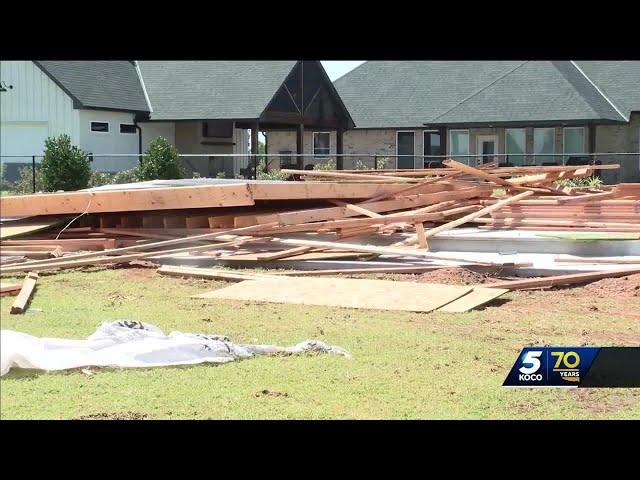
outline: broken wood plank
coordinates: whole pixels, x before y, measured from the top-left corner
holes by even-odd
[[[271,261],[290,257],[299,255],[310,251],[314,249],[314,247],[302,247],[295,247],[290,249],[273,252],[259,253],[255,254],[256,260],[259,261]]]
[[[21,289],[23,284],[21,283],[4,283],[0,282],[0,296],[11,295],[17,295],[18,293]]]
[[[610,257],[584,257],[569,255],[559,255],[554,257],[554,262],[559,263],[579,263],[602,264],[636,264],[640,265],[640,257],[636,256]]]
[[[300,277],[296,279],[286,278],[250,280],[218,290],[194,296],[194,298],[246,300],[279,303],[387,310],[429,312],[464,295],[470,291],[471,287],[381,280],[333,278],[314,278]]]
[[[36,284],[38,278],[38,274],[34,272],[29,272],[25,278],[20,291],[14,302],[11,307],[10,312],[12,314],[20,314],[24,312],[28,303],[32,297]]]
[[[546,288],[556,286],[580,284],[587,283],[606,278],[615,278],[640,273],[640,267],[594,272],[590,272],[537,278],[509,281],[502,281],[484,285],[489,288],[503,288],[511,290],[517,290],[539,288]]]
[[[186,267],[178,266],[164,265],[157,270],[157,273],[161,275],[191,278],[196,278],[218,280],[242,281],[249,280],[267,278],[274,278],[269,275],[238,272],[231,272],[227,271],[193,267]]]
[[[432,229],[425,233],[425,238],[430,238],[442,232],[447,231],[471,221],[479,217],[489,214],[494,211],[498,210],[504,206],[517,202],[533,194],[531,191],[526,191],[502,200],[495,204],[484,208],[458,219]],[[417,234],[404,241],[399,243],[406,244],[414,244],[418,241]]]
[[[414,225],[416,232],[416,233],[418,240],[419,248],[426,250],[428,250],[428,245],[427,240],[425,235],[425,231],[423,223],[419,222]]]

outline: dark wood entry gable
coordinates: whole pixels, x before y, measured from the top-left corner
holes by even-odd
[[[334,129],[338,128],[345,129],[354,128],[354,123],[332,84],[318,61],[299,61],[290,73],[260,117],[260,122],[265,128],[272,127],[277,128],[284,123],[314,127]]]

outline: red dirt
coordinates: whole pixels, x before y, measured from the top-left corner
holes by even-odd
[[[486,283],[490,283],[497,280],[497,273],[479,272],[464,268],[443,268],[437,270],[426,272],[422,274],[418,277],[418,281],[422,283],[434,283],[456,285],[474,285]]]
[[[586,285],[580,288],[586,293],[602,297],[614,297],[619,298],[640,297],[640,274],[635,274],[629,276],[617,278],[606,278]]]

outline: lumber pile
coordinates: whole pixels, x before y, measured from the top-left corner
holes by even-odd
[[[4,217],[27,217],[20,220],[3,221],[0,225],[1,275],[9,275],[116,264],[145,259],[160,263],[167,259],[211,258],[240,266],[254,263],[274,268],[267,276],[255,274],[251,278],[232,272],[175,270],[165,265],[160,274],[240,281],[274,280],[283,273],[274,271],[295,261],[296,265],[322,260],[365,259],[389,262],[389,266],[373,264],[371,268],[347,265],[307,273],[304,267],[288,276],[308,277],[360,271],[381,272],[416,272],[456,264],[503,268],[504,264],[429,249],[432,238],[458,227],[477,227],[481,229],[513,229],[640,233],[640,184],[622,184],[597,190],[586,188],[561,188],[557,181],[590,177],[596,170],[615,169],[619,165],[528,167],[499,167],[492,163],[476,167],[447,159],[445,168],[417,170],[323,171],[285,170],[294,181],[221,181],[141,184],[134,188],[93,189],[84,191],[0,197],[0,208]],[[458,306],[450,306],[451,311],[496,293],[479,290]],[[516,283],[503,288],[520,288]],[[527,265],[510,263],[513,268]]]

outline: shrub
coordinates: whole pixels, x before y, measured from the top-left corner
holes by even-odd
[[[257,179],[262,180],[286,180],[289,175],[283,173],[278,169],[269,169],[267,172],[266,163],[266,157],[259,157],[258,162],[257,175]]]
[[[72,145],[70,136],[63,134],[58,137],[50,137],[45,140],[45,153],[41,167],[44,190],[49,191],[63,190],[68,191],[82,189],[88,186],[91,173],[91,168],[87,153],[83,151],[76,146]]]
[[[139,168],[132,168],[134,169],[124,170],[113,174],[112,182],[113,184],[134,183],[139,181]]]
[[[19,169],[20,175],[19,179],[15,181],[11,187],[12,193],[21,194],[33,194],[33,170],[31,166],[26,166]],[[36,168],[36,192],[44,190],[44,183],[42,170],[40,168]]]
[[[603,183],[602,178],[595,176],[588,177],[578,178],[572,179],[560,180],[555,183],[561,188],[568,187],[587,187],[596,188],[600,187]]]
[[[177,179],[182,178],[182,172],[177,149],[172,145],[163,137],[159,137],[152,141],[148,149],[143,157],[137,170],[137,178],[142,181],[160,179]]]

